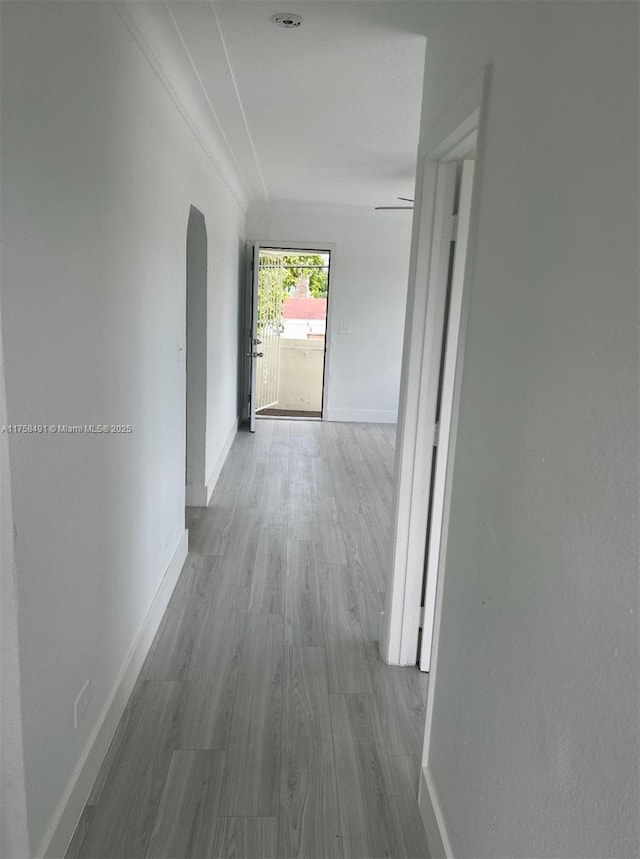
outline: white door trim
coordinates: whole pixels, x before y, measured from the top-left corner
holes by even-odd
[[[429,538],[425,560],[426,580],[422,618],[422,635],[420,643],[419,665],[421,671],[429,671],[430,665],[442,529],[444,518],[446,476],[448,471],[449,453],[453,454],[452,440],[454,393],[457,365],[461,364],[464,342],[463,312],[465,273],[468,251],[474,165],[473,160],[464,160],[462,164],[454,255],[450,289],[449,308],[445,347],[442,351],[442,376],[437,436],[437,452],[431,487],[431,514],[429,528]]]
[[[394,496],[394,523],[391,574],[386,596],[386,618],[381,647],[383,657],[389,664],[408,665],[416,663],[421,596],[424,570],[432,456],[443,313],[442,284],[449,262],[449,245],[445,221],[451,210],[449,200],[455,185],[455,163],[476,146],[476,162],[459,347],[463,350],[468,289],[475,243],[474,225],[478,208],[490,72],[488,67],[457,100],[441,119],[424,135],[416,187],[416,205],[413,228],[396,453],[396,478]],[[455,427],[457,419],[457,394],[462,364],[459,350],[449,446],[451,453],[446,482],[448,487],[455,444]],[[439,569],[443,566],[448,520],[448,491],[446,487]],[[438,597],[442,587],[438,587],[434,617],[433,653],[437,649]]]
[[[389,642],[385,658],[394,664],[407,665],[416,664],[427,521],[429,504],[431,466],[441,345],[446,293],[446,286],[452,223],[445,216],[453,212],[456,165],[423,160],[422,205],[419,210],[420,242],[417,249],[415,284],[429,284],[427,289],[414,288],[411,303],[407,307],[407,327],[404,357],[409,359],[403,370],[400,401],[400,419],[397,437],[395,532],[393,551],[393,588],[391,605],[387,607]]]

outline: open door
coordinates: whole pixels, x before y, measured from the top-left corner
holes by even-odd
[[[284,269],[282,255],[259,247],[258,260],[258,297],[256,317],[257,323],[255,338],[260,348],[255,357],[256,367],[255,410],[257,414],[264,414],[266,410],[277,407],[279,401],[281,340],[282,328],[282,314],[284,297],[283,286],[283,275]]]

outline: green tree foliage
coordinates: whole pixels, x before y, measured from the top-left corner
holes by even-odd
[[[288,255],[283,258],[283,263],[286,268],[284,280],[284,288],[291,296],[294,292],[296,283],[301,276],[307,277],[309,282],[309,294],[315,298],[326,298],[328,287],[328,266],[322,256],[314,254],[312,255]],[[323,268],[304,268],[304,266],[323,266]]]
[[[281,317],[283,301],[288,297],[294,295],[297,281],[302,277],[308,278],[309,294],[315,298],[326,298],[328,287],[328,267],[326,259],[317,254],[288,255],[284,256],[261,251],[258,278],[258,317],[257,326],[258,334],[269,332],[279,334],[282,330]],[[306,266],[322,266],[322,268],[306,268]]]

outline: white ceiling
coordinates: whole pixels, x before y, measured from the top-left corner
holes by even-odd
[[[298,3],[244,0],[221,2],[182,0],[151,2],[122,3],[143,44],[205,143],[216,140],[217,162],[226,174],[239,173],[243,197],[252,203],[281,202],[370,206],[395,203],[397,196],[413,196],[421,101],[425,45],[420,12],[425,10],[425,2],[351,2],[344,0],[303,0]],[[283,30],[269,22],[275,12],[295,12],[305,19],[298,30]]]

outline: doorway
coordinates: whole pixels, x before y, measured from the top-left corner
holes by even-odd
[[[396,504],[407,506],[407,531],[403,545],[396,539],[394,565],[403,564],[405,592],[394,608],[400,623],[395,631],[388,625],[385,645],[390,645],[392,631],[396,636],[400,665],[419,665],[421,671],[429,671],[433,638],[437,584],[446,511],[445,496],[447,475],[454,447],[452,437],[455,433],[455,386],[461,370],[464,341],[464,288],[467,263],[474,169],[475,136],[465,140],[467,148],[463,155],[454,154],[449,160],[439,159],[428,174],[425,168],[425,185],[435,186],[434,208],[426,299],[423,320],[423,355],[415,390],[408,391],[406,396],[417,394],[422,402],[417,403],[415,445],[408,463],[412,484],[411,494],[405,495],[397,490]],[[401,480],[403,464],[400,460],[397,480]],[[406,437],[407,427],[405,422],[399,432]]]
[[[207,336],[207,282],[208,260],[207,233],[204,214],[191,205],[188,222],[186,249],[186,441],[185,464],[186,506],[206,506],[208,502],[206,480]]]
[[[437,655],[439,612],[446,555],[451,484],[456,435],[459,396],[464,360],[465,335],[477,219],[479,178],[484,142],[489,76],[487,68],[425,135],[416,186],[417,196],[398,428],[394,512],[394,537],[391,574],[387,594],[385,624],[381,647],[386,663],[419,666],[434,678]]]
[[[331,256],[330,250],[260,247],[258,251],[257,289],[256,314],[254,338],[257,342],[255,376],[255,417],[292,417],[321,419],[323,415],[327,321]]]
[[[431,461],[431,476],[427,520],[424,571],[421,593],[421,623],[419,628],[418,663],[421,671],[428,671],[430,667],[436,595],[442,533],[445,510],[445,485],[448,461],[452,447],[451,440],[452,422],[454,415],[454,388],[457,364],[461,349],[464,277],[466,268],[473,181],[475,162],[471,156],[462,161],[455,161],[445,168],[450,172],[453,185],[453,195],[448,253],[449,259],[446,281],[446,287],[443,291],[444,303],[437,384],[435,388],[435,415]]]

